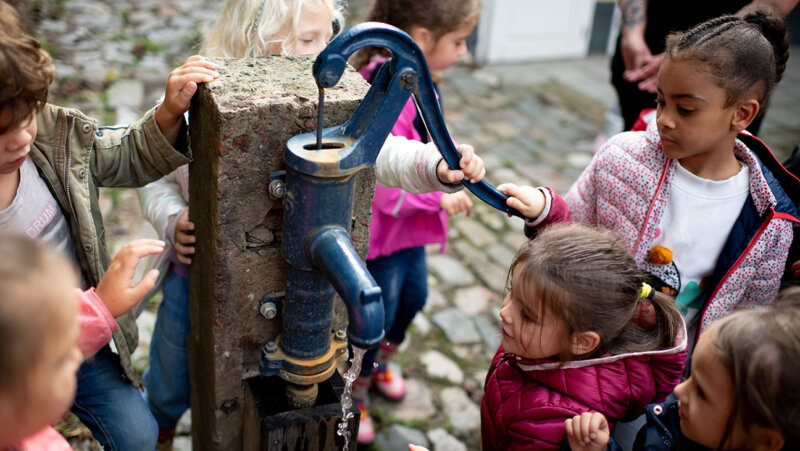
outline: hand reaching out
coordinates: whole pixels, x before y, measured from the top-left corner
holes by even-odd
[[[164,137],[171,143],[175,143],[183,121],[183,115],[189,108],[191,100],[197,89],[197,84],[203,82],[210,82],[219,77],[216,64],[206,60],[201,55],[195,55],[186,59],[183,65],[173,70],[170,74],[167,83],[164,100],[158,107],[155,114],[156,121]]]
[[[454,193],[444,193],[441,198],[440,203],[440,208],[444,209],[449,217],[463,212],[470,217],[473,209],[473,203],[469,196],[463,191],[459,191]]]
[[[460,170],[451,170],[446,162],[443,158],[437,166],[437,176],[442,183],[454,184],[458,183],[463,179],[475,183],[479,182],[485,175],[485,168],[482,160],[474,151],[472,146],[465,144],[460,144],[456,148],[462,156],[459,162]]]
[[[175,242],[174,244],[178,261],[189,266],[192,262],[192,257],[195,253],[195,246],[196,238],[194,235],[194,223],[188,220],[188,207],[180,215],[175,228],[174,234]]]
[[[498,185],[497,189],[510,197],[506,201],[507,205],[517,210],[527,218],[532,219],[538,218],[542,213],[546,204],[546,200],[544,194],[537,188],[526,186],[521,186],[511,183]]]
[[[150,270],[135,286],[133,280],[135,276],[136,268],[142,258],[146,256],[163,252],[165,245],[164,241],[149,239],[139,239],[131,242],[122,247],[113,257],[105,274],[96,287],[96,294],[104,303],[114,318],[119,317],[131,309],[155,286],[159,273],[157,269]]]
[[[574,417],[565,421],[565,426],[568,440],[570,446],[573,451],[601,451],[605,450],[609,441],[610,433],[606,418],[602,414],[595,412],[584,412],[583,414]]]

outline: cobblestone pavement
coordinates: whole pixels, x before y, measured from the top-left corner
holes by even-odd
[[[477,204],[472,217],[453,217],[447,253],[441,255],[436,248],[429,249],[430,295],[424,312],[418,315],[396,359],[408,381],[408,393],[402,402],[390,403],[373,394],[372,412],[380,431],[374,449],[404,449],[407,442],[424,444],[438,450],[479,449],[480,402],[485,374],[499,340],[497,315],[505,284],[507,267],[524,238],[521,220],[504,216],[483,204]],[[463,64],[450,70],[441,86],[450,132],[460,142],[473,144],[485,161],[490,183],[511,182],[536,185],[547,184],[563,194],[591,159],[595,142],[605,129],[604,116],[616,100],[608,80],[608,57],[594,56],[587,59],[478,68]],[[168,72],[196,50],[197,43],[215,17],[218,4],[216,0],[146,0],[105,2],[98,0],[59,0],[50,17],[40,22],[34,33],[54,56],[58,78],[52,90],[52,102],[77,107],[107,124],[133,122],[162,95]],[[762,136],[784,157],[800,138],[800,117],[796,106],[800,100],[800,58],[791,59],[787,75],[778,90],[764,124]],[[150,226],[142,220],[135,192],[123,189],[103,190],[103,209],[111,250],[134,238],[156,235]],[[141,339],[136,361],[143,371],[155,314],[147,309],[140,318]],[[180,424],[175,449],[191,449],[189,416]],[[96,449],[79,427],[71,427],[72,443],[77,449]],[[362,17],[368,0],[351,0],[350,6],[356,19]]]

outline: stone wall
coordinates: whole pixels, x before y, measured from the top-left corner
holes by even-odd
[[[316,130],[317,89],[310,71],[314,60],[309,57],[267,57],[247,60],[218,59],[220,78],[212,83],[201,86],[190,111],[190,134],[194,156],[190,179],[190,219],[196,223],[197,255],[191,268],[190,313],[192,324],[189,345],[192,387],[193,440],[196,449],[241,449],[245,379],[257,375],[261,347],[280,332],[280,319],[268,320],[259,314],[260,299],[266,294],[283,291],[287,265],[281,254],[282,218],[280,201],[270,199],[267,192],[270,172],[285,169],[283,155],[286,141],[292,136]],[[369,87],[356,72],[347,71],[337,87],[326,90],[325,127],[344,123],[355,110]],[[374,170],[359,172],[354,205],[353,241],[362,258],[366,256],[371,202],[374,189]],[[340,300],[336,301],[334,327],[346,327],[346,312]]]

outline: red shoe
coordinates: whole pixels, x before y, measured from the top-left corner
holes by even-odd
[[[400,372],[393,372],[387,365],[387,367],[375,369],[373,373],[373,382],[381,394],[388,399],[394,401],[398,401],[402,399],[406,392],[406,383]]]
[[[373,422],[365,407],[359,405],[360,419],[358,434],[357,439],[358,444],[366,445],[372,443],[375,439],[375,431]]]

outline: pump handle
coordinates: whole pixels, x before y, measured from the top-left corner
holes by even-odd
[[[318,85],[324,88],[329,88],[336,85],[344,72],[347,60],[358,50],[365,47],[384,47],[392,52],[392,60],[381,68],[359,109],[347,123],[343,125],[339,133],[348,136],[367,134],[369,129],[362,118],[366,114],[359,114],[362,107],[367,108],[363,103],[372,102],[383,102],[388,97],[395,101],[395,94],[390,88],[397,86],[403,86],[401,95],[409,95],[415,83],[414,97],[423,120],[434,142],[451,169],[458,170],[460,157],[446,127],[436,96],[432,79],[423,52],[412,38],[401,30],[390,25],[374,22],[366,22],[346,30],[330,43],[326,49],[322,51],[315,61],[313,68],[313,74]],[[507,197],[484,179],[477,183],[461,182],[480,199],[494,208],[511,215],[525,218],[520,212],[506,205]],[[392,126],[396,120],[396,116],[391,119]],[[380,89],[385,92],[376,92]]]

